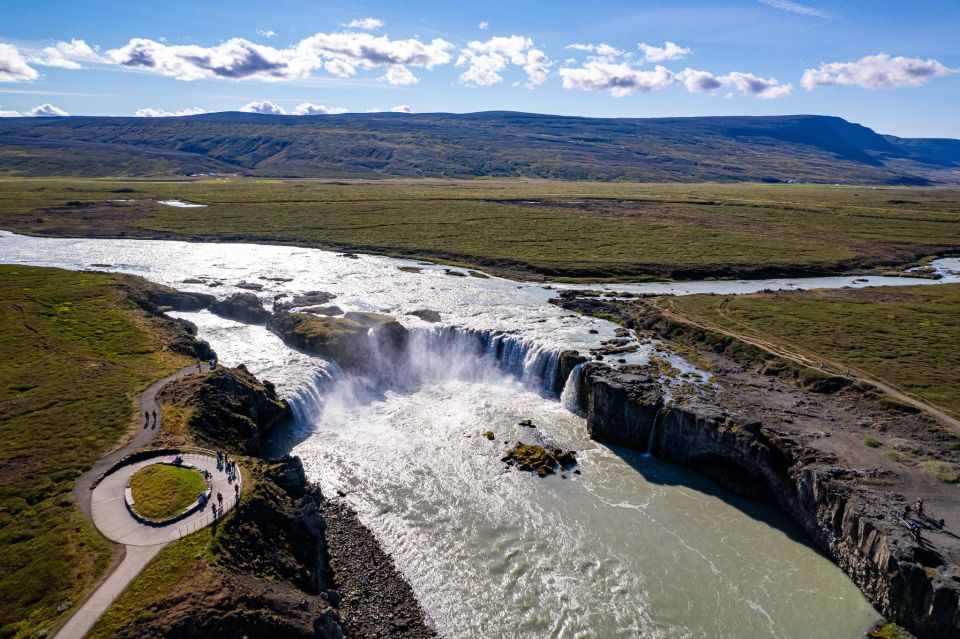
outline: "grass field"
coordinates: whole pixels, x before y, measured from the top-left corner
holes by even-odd
[[[68,602],[75,605],[101,574],[111,559],[110,547],[83,517],[70,494],[74,479],[123,437],[132,424],[135,397],[150,381],[179,368],[182,360],[162,351],[162,338],[140,310],[125,298],[110,276],[30,267],[2,265],[0,269],[0,428],[0,552],[0,637],[36,637],[40,629],[50,629],[60,618],[56,608]]]
[[[120,596],[95,625],[88,637],[92,639],[108,639],[116,636],[117,630],[123,627],[144,622],[158,614],[156,603],[169,596],[172,590],[187,581],[196,586],[205,585],[209,582],[207,567],[211,558],[210,547],[217,534],[213,528],[205,528],[165,548],[143,571]]]
[[[839,369],[854,369],[938,407],[956,417],[960,417],[960,353],[955,345],[960,344],[960,283],[923,287],[896,287],[768,293],[731,297],[701,295],[661,299],[658,304],[695,321],[705,321],[737,334],[769,341],[790,351],[833,364]]]
[[[960,249],[960,189],[859,188],[795,185],[586,183],[534,181],[291,181],[240,179],[179,182],[0,178],[0,228],[39,234],[202,238],[290,243],[327,248],[344,248],[431,259],[526,277],[643,279],[652,277],[757,276],[780,274],[821,274],[905,262],[928,254]],[[175,208],[158,204],[156,199],[178,198],[208,205],[204,208]]]
[[[163,464],[155,464],[141,469],[131,477],[130,486],[132,495],[137,512],[147,518],[160,521],[170,518],[180,513],[197,500],[199,494],[206,489],[207,482],[196,470]]]

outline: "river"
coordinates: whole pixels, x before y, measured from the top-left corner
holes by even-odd
[[[330,496],[341,491],[397,562],[441,636],[453,638],[777,637],[834,639],[859,637],[880,618],[841,570],[807,544],[801,531],[776,510],[732,496],[696,474],[632,452],[591,442],[582,418],[564,409],[547,382],[551,360],[561,348],[587,349],[612,336],[615,326],[602,320],[574,316],[545,302],[556,292],[535,284],[447,275],[444,268],[371,255],[352,259],[319,250],[275,246],[120,240],[43,239],[0,233],[0,262],[130,272],[176,288],[227,295],[243,282],[263,285],[260,295],[268,304],[275,295],[313,290],[331,291],[343,310],[369,310],[392,314],[415,333],[408,376],[382,385],[344,375],[334,363],[293,351],[264,328],[233,322],[208,313],[176,313],[195,323],[226,365],[244,363],[258,376],[272,380],[292,404],[298,417],[296,429],[283,444],[302,458],[309,476]],[[602,286],[608,290],[739,293],[762,289],[926,283],[930,280],[852,278]],[[546,441],[578,452],[581,474],[540,478],[508,468],[500,461],[507,441]],[[433,326],[406,313],[423,308],[441,311],[442,323]],[[937,262],[949,281],[958,281],[956,259]],[[521,419],[532,419],[537,430],[517,425]],[[632,357],[649,356],[648,344]],[[491,429],[497,441],[481,436]]]

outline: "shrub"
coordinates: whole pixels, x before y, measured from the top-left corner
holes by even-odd
[[[882,446],[882,442],[876,439],[871,437],[867,437],[864,441],[865,445],[872,448],[878,448]]]
[[[919,463],[922,470],[936,479],[942,482],[949,483],[955,483],[960,481],[960,465],[950,462],[934,460],[926,460]]]

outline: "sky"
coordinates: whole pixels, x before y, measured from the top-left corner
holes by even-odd
[[[243,110],[299,115],[373,111],[458,112],[505,110],[598,117],[811,114],[836,115],[885,133],[909,137],[960,137],[960,2],[939,0],[714,0],[577,0],[487,0],[480,2],[271,0],[267,2],[192,0],[141,2],[102,0],[0,0],[0,116],[112,115],[143,117]]]

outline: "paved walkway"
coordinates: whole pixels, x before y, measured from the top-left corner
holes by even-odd
[[[72,615],[56,634],[54,639],[83,639],[102,615],[154,557],[170,542],[211,524],[215,519],[212,510],[218,492],[223,495],[223,513],[235,507],[238,500],[238,491],[217,464],[216,457],[188,453],[182,456],[185,463],[211,472],[212,500],[206,507],[177,522],[164,526],[152,526],[140,523],[127,510],[124,497],[127,480],[140,468],[163,461],[172,462],[174,455],[158,456],[124,466],[105,478],[91,490],[94,483],[109,467],[153,441],[162,423],[162,412],[156,400],[157,393],[168,383],[198,372],[197,365],[191,365],[154,383],[143,392],[140,399],[139,416],[150,413],[151,419],[141,426],[129,442],[101,459],[75,482],[73,493],[83,512],[108,539],[123,545],[124,556],[117,566]],[[239,469],[236,482],[241,482]],[[201,370],[210,370],[205,363]],[[154,410],[157,416],[155,422],[152,416]]]
[[[238,495],[234,483],[229,481],[226,473],[217,467],[217,458],[206,455],[182,454],[183,462],[201,471],[206,470],[211,473],[212,499],[208,505],[177,522],[163,526],[145,525],[133,517],[127,508],[124,495],[127,482],[131,476],[144,467],[162,462],[173,463],[175,456],[169,455],[147,459],[125,466],[108,476],[94,489],[92,499],[92,514],[94,523],[103,535],[112,541],[129,546],[149,546],[168,543],[212,523],[215,519],[211,505],[217,502],[216,496],[219,492],[223,497],[223,512],[227,512],[235,506]]]
[[[102,458],[89,470],[80,476],[74,484],[73,493],[75,499],[88,519],[92,519],[91,505],[92,487],[98,478],[110,467],[125,457],[149,444],[156,436],[162,423],[162,412],[156,398],[159,391],[170,382],[198,372],[196,363],[152,383],[140,396],[138,419],[139,427],[131,440]],[[142,419],[145,412],[151,413],[155,411],[157,416],[156,424],[151,419],[149,424],[145,425]],[[209,371],[209,364],[205,363],[201,366],[203,371]]]

